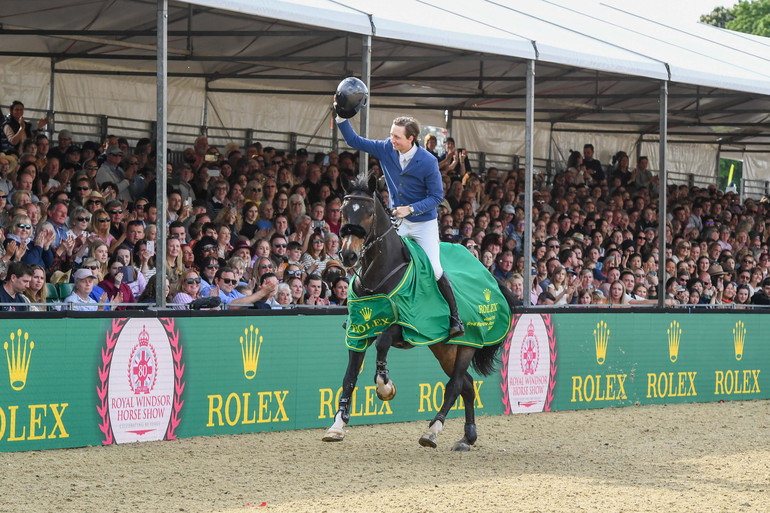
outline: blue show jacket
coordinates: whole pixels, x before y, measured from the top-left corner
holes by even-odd
[[[401,169],[398,151],[394,149],[390,140],[377,141],[363,138],[356,134],[348,120],[337,124],[348,145],[354,148],[368,153],[379,159],[388,187],[391,208],[399,206],[412,206],[415,214],[411,214],[405,218],[413,222],[424,222],[437,218],[437,206],[443,201],[443,186],[437,158],[423,148],[419,146],[416,153],[405,169]]]

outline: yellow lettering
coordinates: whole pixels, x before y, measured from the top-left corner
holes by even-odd
[[[688,375],[684,372],[680,372],[679,371],[678,376],[677,396],[681,396],[685,395],[684,388],[684,383],[685,385],[684,379]]]
[[[374,400],[376,396],[376,385],[370,386],[365,386],[365,397],[364,416],[376,415],[377,411]]]
[[[623,375],[617,375],[618,385],[619,385],[618,394],[615,399],[625,399],[627,398],[624,387],[624,383],[627,376],[626,374],[621,374]]]
[[[20,438],[16,434],[16,412],[19,406],[9,406],[8,408],[10,411],[10,429],[8,441],[23,441],[26,437],[26,427],[22,427],[22,434]]]
[[[445,388],[443,383],[439,382],[434,386],[432,396],[433,402],[433,406],[436,411],[438,411],[442,408],[443,404],[443,400]],[[436,397],[440,395],[440,402]]]
[[[35,433],[36,427],[41,427],[42,423],[42,417],[46,416],[47,407],[44,403],[40,405],[29,405],[30,415],[30,431],[29,440],[38,440],[45,439],[46,435],[46,427],[43,427],[43,431],[41,435],[36,435]],[[43,410],[42,416],[36,412],[39,408]]]
[[[614,394],[614,384],[617,379],[617,375],[605,375],[606,387],[605,385],[606,391],[605,395],[608,400],[617,398]]]
[[[272,392],[258,392],[259,400],[259,408],[258,423],[264,423],[269,422],[273,419],[271,413],[269,410],[269,405],[272,399]],[[265,413],[267,413],[267,417],[265,417]]]
[[[653,373],[648,373],[647,376],[648,380],[647,389],[647,398],[657,397],[656,390],[657,375]]]
[[[213,418],[215,412],[218,418],[218,425],[222,427],[223,422],[221,410],[222,406],[222,395],[208,395],[209,403],[209,420],[206,427],[213,427],[214,425]],[[217,402],[217,407],[214,406],[215,399]]]
[[[583,402],[582,387],[583,382],[582,377],[578,376],[572,376],[572,397],[571,402]],[[576,393],[578,397],[576,400]]]
[[[252,411],[252,418],[250,419],[248,418],[249,408],[249,401],[250,393],[244,393],[244,402],[243,407],[244,417],[242,423],[245,424],[252,424],[256,422],[256,413]]]
[[[760,372],[760,368],[756,370],[752,370],[752,374],[754,381],[754,386],[752,390],[752,392],[756,393],[760,393],[758,378]]]
[[[284,403],[285,399],[289,392],[290,391],[284,391],[275,391],[275,397],[277,404],[278,411],[274,417],[274,422],[284,421],[288,421],[289,419],[284,408]]]
[[[607,396],[603,396],[601,395],[602,391],[601,383],[602,383],[601,377],[600,375],[596,375],[596,381],[595,379],[596,389],[596,395],[595,400],[599,401],[609,399]]]
[[[332,389],[327,388],[323,389],[318,389],[321,397],[320,406],[320,412],[318,418],[321,419],[327,418],[324,412],[325,410],[328,411],[328,418],[332,418],[335,414],[334,409],[332,402],[333,398]]]
[[[4,410],[0,407],[0,439],[2,439],[4,435],[6,427],[6,418]]]
[[[695,387],[695,376],[697,375],[697,371],[693,371],[695,372],[688,372],[687,374],[688,378],[690,381],[690,387],[687,394],[689,396],[697,396],[697,393]]]
[[[241,411],[241,403],[239,395],[235,393],[231,393],[228,397],[225,403],[225,418],[228,425],[233,426],[237,423],[240,417]],[[235,418],[231,418],[231,401],[235,400],[236,408],[236,413],[234,417]]]
[[[382,401],[381,403],[382,405],[379,410],[377,414],[382,415],[384,410],[386,412],[383,414],[391,414],[393,413],[390,407],[390,401]]]
[[[483,381],[475,381],[474,379],[473,383],[475,394],[475,408],[480,409],[484,407],[481,401],[481,397],[480,390],[483,383]]]
[[[717,370],[715,373],[715,395],[724,393],[724,372]]]
[[[55,433],[58,428],[60,434],[57,438],[66,438],[70,436],[66,431],[62,420],[62,416],[65,410],[69,403],[61,403],[61,411],[58,410],[59,404],[50,404],[51,410],[55,418],[55,424],[48,438],[56,438]]]
[[[423,412],[427,411],[429,412],[433,411],[430,400],[430,396],[431,388],[429,384],[425,383],[419,383],[419,407],[418,412]],[[426,411],[425,405],[427,405],[427,409]]]

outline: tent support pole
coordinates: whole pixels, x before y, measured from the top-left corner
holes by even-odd
[[[530,306],[531,300],[532,279],[531,275],[532,263],[532,228],[533,224],[532,213],[534,169],[534,101],[535,79],[535,60],[529,60],[527,65],[526,84],[526,115],[525,138],[525,197],[524,201],[525,217],[525,228],[523,236],[524,269],[523,284],[523,306]]]
[[[206,77],[204,85],[204,93],[202,109],[201,118],[201,123],[200,136],[207,136],[208,112],[209,88],[209,79]]]
[[[55,102],[55,68],[56,60],[53,56],[50,61],[49,94],[47,108],[47,115],[49,119],[47,126],[47,130],[52,140],[55,128],[54,124],[55,122],[54,116]]]
[[[165,283],[167,268],[165,255],[167,242],[166,235],[167,218],[166,199],[167,175],[167,46],[168,20],[168,0],[157,0],[157,57],[156,61],[157,81],[157,92],[156,105],[157,109],[156,134],[156,174],[157,188],[156,197],[158,230],[156,245],[156,294],[155,301],[158,306],[162,308],[166,306],[166,290]]]
[[[371,99],[371,87],[370,83],[371,79],[371,35],[365,35],[362,39],[362,57],[361,80],[365,83],[367,88],[370,92],[370,97],[366,104],[360,111],[360,130],[361,136],[365,138],[369,137],[369,118]],[[363,175],[368,172],[368,157],[366,153],[361,152],[359,163],[359,174]]]
[[[659,251],[658,274],[659,278],[658,289],[658,307],[662,308],[665,307],[666,286],[666,248],[667,194],[667,125],[668,81],[663,81],[660,87],[660,95],[659,160],[659,183],[658,206],[658,239]]]

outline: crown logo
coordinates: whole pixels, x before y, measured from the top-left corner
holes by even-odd
[[[148,346],[149,344],[150,336],[148,332],[146,331],[146,327],[144,324],[142,330],[139,334],[138,336],[138,340],[139,346]]]
[[[483,292],[485,298],[487,302],[489,302],[491,297],[491,293],[490,289],[486,288]]]
[[[259,328],[255,329],[252,324],[249,328],[244,330],[244,336],[240,337],[244,370],[244,376],[250,380],[255,377],[257,370],[260,351],[263,337],[259,335]]]
[[[6,353],[9,372],[10,383],[13,390],[18,391],[25,387],[30,361],[32,351],[34,347],[34,342],[30,340],[27,332],[23,333],[24,345],[22,350],[22,330],[18,329],[17,333],[10,332],[10,342],[4,341],[4,348]],[[11,349],[9,355],[9,344]]]
[[[367,322],[371,319],[372,313],[372,309],[368,307],[366,307],[361,310],[361,313],[365,321]]]
[[[678,357],[678,353],[682,331],[679,325],[678,321],[674,321],[670,324],[670,328],[667,330],[668,336],[668,342],[670,361],[673,363],[677,361]]]
[[[734,344],[735,356],[736,360],[740,361],[742,359],[745,340],[745,338],[747,331],[743,322],[738,320],[733,330]]]
[[[607,346],[610,336],[610,331],[607,325],[604,321],[600,321],[597,325],[597,327],[594,331],[594,336],[596,352],[596,360],[599,365],[601,365],[605,362]]]

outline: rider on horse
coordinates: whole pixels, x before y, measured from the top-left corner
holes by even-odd
[[[436,206],[443,200],[443,185],[436,157],[416,144],[420,130],[418,122],[410,117],[398,117],[393,121],[389,140],[377,141],[363,138],[357,135],[347,119],[337,116],[336,122],[347,144],[354,148],[368,153],[378,158],[385,175],[393,216],[402,221],[397,234],[415,241],[425,252],[431,264],[438,287],[450,310],[449,339],[462,336],[465,330],[458,314],[454,293],[448,278],[442,268],[439,258],[439,235]]]

